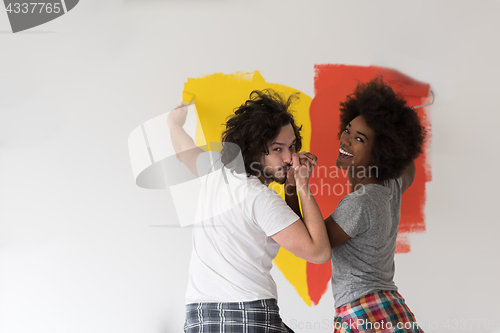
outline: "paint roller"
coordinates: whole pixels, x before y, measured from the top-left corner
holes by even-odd
[[[194,103],[195,99],[196,96],[192,93],[185,91],[183,91],[182,96],[182,101],[181,105],[189,105]]]

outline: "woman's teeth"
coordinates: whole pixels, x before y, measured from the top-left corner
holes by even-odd
[[[340,153],[344,155],[346,155],[351,157],[354,155],[352,154],[351,154],[341,148],[339,148]]]

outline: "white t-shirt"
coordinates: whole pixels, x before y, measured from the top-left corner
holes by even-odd
[[[193,229],[193,245],[186,298],[186,303],[209,302],[238,302],[272,298],[277,298],[276,285],[270,273],[272,262],[278,252],[280,246],[270,237],[300,219],[277,193],[262,183],[257,177],[234,173],[225,167],[220,160],[220,154],[215,152],[204,152],[198,157],[197,166],[199,174],[203,176],[197,212],[197,222]]]

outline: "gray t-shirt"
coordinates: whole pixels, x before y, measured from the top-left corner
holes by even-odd
[[[370,293],[382,290],[398,290],[393,280],[395,269],[394,256],[400,216],[401,194],[401,179],[385,181],[383,186],[376,184],[368,184],[359,190],[349,194],[341,200],[337,208],[332,214],[333,220],[352,238],[343,244],[332,249],[332,289],[336,308],[352,302]]]

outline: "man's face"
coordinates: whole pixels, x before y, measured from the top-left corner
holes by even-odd
[[[291,124],[289,124],[282,127],[277,137],[268,144],[268,148],[269,154],[261,156],[261,174],[258,178],[265,184],[268,185],[273,181],[283,184],[285,182],[287,173],[292,161],[292,156],[295,152],[295,144],[296,138],[295,133]]]

